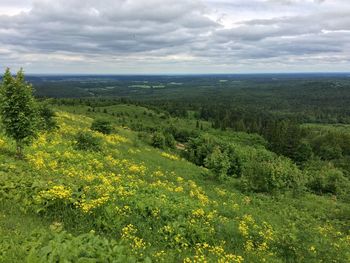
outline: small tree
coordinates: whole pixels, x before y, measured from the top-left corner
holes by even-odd
[[[170,133],[166,133],[164,134],[165,138],[165,145],[170,148],[173,149],[175,148],[176,142],[172,134]]]
[[[165,135],[164,137],[163,133],[159,132],[154,132],[156,133],[153,133],[151,141],[151,145],[154,147],[164,149],[165,147]]]
[[[220,178],[225,178],[227,175],[228,171],[230,167],[230,162],[229,158],[226,153],[221,151],[221,150],[217,145],[213,150],[213,152],[205,158],[204,162],[205,166],[213,172],[215,176],[219,177]]]
[[[36,137],[37,133],[37,122],[38,118],[37,107],[33,94],[32,86],[24,81],[24,74],[22,69],[18,72],[16,78],[12,77],[10,70],[7,67],[0,89],[0,111],[1,119],[5,132],[8,137],[13,138],[16,142],[17,153],[18,157],[22,157],[22,152],[24,145],[30,143],[32,139]]]

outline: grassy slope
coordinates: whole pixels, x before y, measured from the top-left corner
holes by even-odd
[[[88,106],[62,106],[56,107],[60,110],[63,110],[78,114],[81,114],[95,118],[106,118],[118,125],[122,125],[123,116],[128,127],[133,123],[142,123],[146,127],[162,127],[167,126],[171,123],[179,127],[189,129],[195,129],[196,125],[196,119],[183,119],[179,118],[165,117],[165,113],[157,113],[150,109],[140,106],[120,104],[116,105],[104,107],[97,107],[95,112],[88,112]],[[210,128],[211,124],[205,121],[201,121],[203,128],[207,130]],[[118,117],[117,115],[121,113],[125,115]],[[107,114],[102,112],[107,109]]]
[[[87,153],[74,150],[71,145],[78,130],[88,128],[91,122],[89,117],[60,112],[59,117],[61,128],[58,132],[41,135],[38,141],[26,150],[27,161],[19,161],[14,158],[12,145],[2,136],[0,175],[1,196],[0,217],[0,245],[2,252],[0,262],[23,262],[29,248],[41,249],[29,241],[32,231],[50,232],[48,226],[57,223],[62,224],[64,229],[76,235],[95,230],[99,235],[119,240],[125,245],[130,246],[129,253],[138,258],[148,257],[155,261],[179,261],[206,258],[210,261],[240,262],[242,257],[247,262],[260,262],[264,259],[268,262],[319,262],[320,258],[327,262],[346,262],[349,258],[349,216],[350,212],[347,205],[331,198],[308,195],[295,199],[288,196],[272,197],[263,195],[242,193],[235,181],[219,182],[202,176],[203,169],[181,159],[173,160],[161,152],[138,141],[136,134],[129,130],[117,127],[117,137],[99,136],[103,142],[103,153]],[[140,110],[121,105],[114,108],[134,113]],[[129,223],[138,230],[129,235],[124,234]],[[101,113],[91,114],[95,116],[107,116]],[[193,126],[181,120],[183,126]],[[63,186],[63,189],[54,190],[56,186]],[[77,112],[86,110],[78,107]]]

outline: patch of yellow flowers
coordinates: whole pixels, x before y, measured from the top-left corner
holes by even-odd
[[[164,152],[162,152],[161,155],[162,156],[171,160],[180,160],[180,158],[178,156]]]
[[[73,122],[88,128],[91,119],[64,113],[59,113],[61,131],[50,135],[42,134],[34,148],[35,152],[28,154],[28,161],[31,167],[39,171],[49,171],[50,178],[53,182],[48,190],[40,191],[36,198],[40,200],[64,200],[71,203],[74,208],[89,216],[97,208],[102,208],[107,205],[112,209],[115,215],[125,220],[126,226],[121,229],[121,238],[129,244],[131,248],[136,254],[141,255],[150,244],[139,236],[136,226],[128,223],[129,218],[136,211],[133,210],[138,191],[151,190],[157,198],[159,204],[153,206],[150,215],[154,221],[160,219],[164,210],[162,205],[175,210],[187,209],[184,205],[177,202],[172,203],[172,198],[180,196],[188,197],[191,207],[184,222],[189,229],[204,229],[209,237],[215,235],[215,222],[230,223],[231,219],[218,213],[220,205],[236,211],[239,207],[230,192],[219,188],[214,189],[217,195],[226,199],[226,205],[213,201],[197,183],[179,176],[172,172],[162,171],[159,167],[153,171],[142,163],[137,163],[129,159],[124,159],[115,151],[115,147],[105,148],[105,155],[99,153],[75,151],[64,139],[65,134],[76,134],[77,128],[66,123]],[[244,261],[242,256],[226,253],[224,243],[212,245],[204,242],[194,246],[186,235],[178,230],[174,225],[169,224],[154,230],[157,234],[164,237],[164,242],[170,247],[178,251],[195,252],[193,256],[185,258],[183,262],[210,262],[214,257],[216,262],[227,262],[240,263]],[[260,227],[250,215],[244,215],[239,222],[238,230],[244,238],[244,247],[246,251],[268,251],[270,243],[274,237],[274,233],[272,229],[266,222]],[[111,146],[121,143],[128,143],[127,139],[119,135],[107,135],[99,134],[103,141]],[[181,159],[177,156],[164,152],[160,155],[174,161]],[[166,253],[162,250],[154,253],[156,258],[164,258]],[[73,197],[73,189],[79,189],[78,197]],[[250,201],[247,196],[244,203],[248,205]],[[55,149],[50,146],[54,140]],[[254,240],[254,235],[259,241]]]
[[[134,225],[130,224],[129,224],[122,229],[121,234],[122,239],[128,241],[131,247],[135,252],[142,253],[141,251],[145,249],[146,247],[146,243],[143,239],[136,236],[137,230],[137,229]]]
[[[6,144],[4,140],[0,138],[0,148],[4,146],[6,145],[4,144]]]
[[[62,185],[55,185],[50,189],[45,191],[41,191],[38,196],[39,199],[46,199],[50,200],[61,199],[66,199],[70,200],[72,195],[72,190],[69,188]]]
[[[267,222],[263,222],[261,226],[257,224],[254,219],[251,215],[244,215],[242,219],[239,222],[238,229],[241,234],[245,240],[245,244],[244,247],[247,252],[256,253],[267,253],[267,255],[271,256],[274,254],[271,252],[269,252],[271,242],[274,240],[275,234],[271,226]],[[266,260],[265,257],[261,259]]]
[[[188,257],[184,259],[183,263],[201,263],[212,262],[215,258],[215,262],[222,263],[243,263],[245,259],[241,256],[228,253],[226,253],[224,248],[223,247],[224,243],[226,242],[222,242],[220,245],[216,245],[212,246],[207,243],[200,243],[196,244],[195,251],[196,255],[192,257]]]

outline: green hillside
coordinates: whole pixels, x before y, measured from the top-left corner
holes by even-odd
[[[182,149],[162,150],[154,148],[137,132],[130,129],[130,119],[143,119],[145,126],[152,126],[154,118],[147,119],[150,113],[166,122],[161,115],[151,110],[135,106],[119,105],[107,109],[107,114],[102,108],[97,112],[88,111],[85,107],[56,107],[58,129],[50,132],[42,132],[32,145],[25,149],[25,157],[22,161],[15,157],[15,145],[2,134],[0,140],[0,262],[229,262],[350,262],[350,240],[349,231],[350,209],[348,203],[331,195],[318,196],[307,192],[300,193],[291,190],[269,194],[244,189],[244,178],[228,178],[219,180],[206,169],[184,159]],[[264,148],[264,140],[255,135],[220,132],[211,129],[207,123],[203,122],[204,126],[198,133],[232,142],[244,161],[242,169],[250,170],[248,163],[261,160],[261,155],[275,155]],[[90,129],[93,119],[102,117],[111,121],[114,129],[112,133],[106,135]],[[79,147],[79,134],[89,134],[96,142],[96,148]],[[190,119],[177,119],[176,126],[191,129],[197,123]],[[116,115],[118,111],[129,113],[129,118],[125,118],[123,126],[119,121],[123,118]],[[277,165],[275,176],[282,175],[278,170],[285,167]],[[289,166],[284,159],[279,163]],[[169,122],[176,122],[170,117]]]

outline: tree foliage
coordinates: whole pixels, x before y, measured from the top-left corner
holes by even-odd
[[[55,129],[59,126],[58,125],[54,117],[55,117],[55,112],[46,104],[44,104],[40,106],[38,111],[40,119],[39,124],[39,128],[42,130],[50,131]]]
[[[152,146],[157,148],[164,149],[166,144],[166,142],[164,134],[160,132],[154,132],[152,136],[151,143]]]
[[[243,173],[242,179],[243,184],[247,190],[256,192],[277,193],[283,192],[288,190],[297,191],[302,191],[304,183],[303,175],[296,165],[292,163],[289,159],[282,157],[276,157],[274,158],[270,158],[266,160],[251,160],[246,166]]]
[[[80,131],[76,136],[76,141],[74,147],[75,149],[80,150],[90,151],[97,152],[101,150],[101,139],[95,136],[90,132],[84,132]]]
[[[205,158],[204,162],[205,166],[213,172],[217,177],[221,178],[225,178],[227,175],[230,168],[230,160],[226,152],[222,152],[220,148],[221,147],[216,146],[210,154]]]
[[[332,163],[326,162],[319,160],[313,160],[308,163],[305,172],[307,176],[307,185],[309,189],[313,192],[317,194],[331,194],[338,195],[343,197],[350,198],[349,193],[350,195],[350,180],[345,177],[343,171],[335,167]]]
[[[0,91],[0,107],[1,119],[6,135],[16,141],[17,147],[17,154],[21,157],[23,146],[31,142],[32,139],[36,137],[37,133],[38,109],[36,102],[33,96],[32,86],[24,81],[24,73],[22,69],[18,72],[16,77],[13,77],[9,69],[7,69],[4,75]]]
[[[107,120],[97,119],[92,122],[91,128],[92,130],[100,132],[104,134],[111,134],[113,130],[113,128],[111,122]]]

